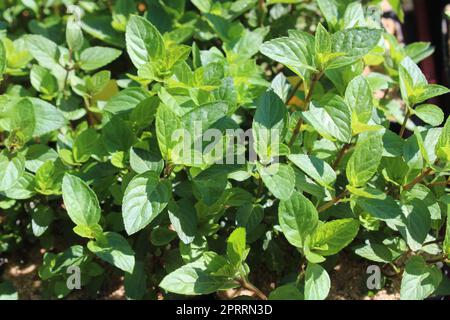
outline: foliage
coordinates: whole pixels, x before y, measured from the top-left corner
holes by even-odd
[[[81,284],[92,298],[103,285],[122,275],[128,299],[205,295],[244,286],[262,299],[326,299],[333,284],[328,273],[343,250],[402,276],[401,299],[423,299],[450,289],[436,262],[449,263],[450,246],[449,197],[446,189],[450,170],[450,122],[439,107],[428,100],[450,92],[444,86],[429,84],[417,64],[434,51],[427,42],[403,46],[381,27],[380,1],[262,1],[250,0],[228,1],[197,0],[187,1],[16,1],[0,2],[2,13],[0,51],[0,253],[11,255],[21,247],[36,246],[46,250],[39,272],[47,297],[64,298],[73,291],[66,286],[69,266],[81,268]],[[18,298],[10,282],[0,283],[0,298]],[[245,144],[231,138],[227,132],[252,129]],[[261,292],[250,280],[259,286],[274,281],[277,287],[271,292]],[[402,20],[400,1],[390,1]],[[219,150],[233,149],[226,157]],[[203,132],[213,132],[217,135],[206,137]]]

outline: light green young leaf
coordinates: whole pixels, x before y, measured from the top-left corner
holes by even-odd
[[[442,280],[442,274],[437,266],[428,266],[422,256],[412,256],[407,263],[403,275],[401,284],[400,297],[403,300],[423,300],[433,293],[439,285]]]
[[[328,274],[326,270],[319,265],[309,262],[306,269],[305,276],[305,300],[324,300],[328,295],[331,286],[331,282]]]
[[[130,182],[125,190],[122,207],[122,215],[126,232],[130,235],[135,233],[144,228],[166,207],[169,200],[170,188],[170,183],[167,181],[160,181],[159,174],[153,171],[148,171],[134,177]]]
[[[3,78],[3,75],[6,69],[7,64],[6,53],[5,46],[4,48],[3,42],[0,41],[0,80],[4,79]]]
[[[101,209],[96,195],[92,189],[88,185],[88,184],[81,179],[75,176],[65,173],[62,184],[62,193],[64,205],[71,220],[77,225],[91,226],[99,223],[101,215]]]
[[[414,92],[414,96],[410,99],[412,104],[416,104],[424,102],[432,98],[449,93],[450,91],[449,89],[443,86],[435,84],[427,84],[427,85],[415,89]]]
[[[303,248],[306,238],[311,235],[316,230],[319,220],[317,211],[311,201],[301,194],[295,191],[289,199],[280,201],[278,212],[279,223],[284,235],[291,244],[299,248]]]
[[[105,261],[128,273],[132,273],[134,269],[135,261],[134,252],[127,240],[119,234],[114,232],[105,232],[102,237],[94,241],[94,240],[89,241],[87,245],[88,249],[95,254],[100,258]]]
[[[362,187],[370,180],[377,170],[381,160],[383,152],[383,147],[382,136],[379,134],[373,134],[363,139],[358,141],[356,147],[347,164],[346,171],[347,178],[350,184],[355,187]]]
[[[438,158],[446,162],[450,162],[450,117],[448,117],[444,126],[442,130],[441,134],[435,147],[435,151]]]

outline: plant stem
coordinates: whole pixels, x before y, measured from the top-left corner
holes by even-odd
[[[409,119],[411,114],[410,115],[410,111],[409,107],[406,108],[408,108],[403,122],[400,130],[399,135],[401,137],[403,137],[406,127],[406,125]]]
[[[290,103],[288,102],[294,97],[300,86],[303,81],[300,78],[299,80],[293,87],[286,100],[286,103]]]
[[[165,178],[169,178],[172,172],[175,167],[175,166],[170,163],[167,163],[166,167],[164,169],[164,176]]]
[[[314,89],[316,85],[322,76],[323,75],[323,71],[321,71],[313,76],[313,77],[310,88],[309,87],[308,93],[305,99],[305,110],[303,111],[307,111],[309,109],[309,105],[311,102]],[[303,119],[301,116],[294,129],[293,133],[289,142],[288,145],[290,147],[293,145],[298,136],[300,132],[301,127],[303,123]]]
[[[244,278],[242,278],[239,280],[239,284],[240,284],[242,288],[249,290],[255,293],[256,296],[261,300],[267,300],[267,296],[260,290],[255,286]]]
[[[348,191],[346,188],[341,194],[334,198],[330,201],[324,204],[323,206],[319,207],[317,211],[319,212],[319,213],[324,211],[341,201],[348,193]]]
[[[336,169],[346,153],[351,146],[351,144],[347,143],[346,144],[345,143],[337,156],[335,161],[333,162],[332,167],[334,169]]]
[[[435,182],[428,184],[427,187],[440,186],[445,186],[450,185],[450,181],[448,179],[447,181],[443,181]]]
[[[403,190],[406,191],[411,189],[417,184],[423,180],[426,176],[430,175],[433,171],[433,169],[431,168],[429,168],[424,171],[412,181],[404,186],[403,185]]]
[[[423,245],[422,243],[422,247],[434,244],[438,244],[444,241],[444,238],[440,238],[435,240],[427,242],[426,241]]]

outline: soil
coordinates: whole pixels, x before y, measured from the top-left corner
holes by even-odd
[[[400,279],[395,279],[387,282],[385,288],[371,295],[365,285],[366,281],[366,269],[369,264],[361,260],[350,257],[348,253],[342,253],[336,266],[329,272],[332,285],[328,299],[331,300],[399,300],[399,295]],[[42,283],[38,275],[38,266],[41,264],[44,251],[33,247],[30,251],[26,261],[20,258],[11,258],[3,265],[4,269],[2,280],[10,280],[19,293],[19,299],[26,300],[36,300],[40,299],[42,292]],[[100,300],[121,300],[125,299],[125,295],[122,278],[116,276],[114,280],[108,282],[107,287],[103,288],[98,294]],[[238,289],[221,292],[218,296],[219,299],[230,299],[239,296],[253,296],[252,292],[244,289]],[[89,299],[83,290],[77,291],[75,290],[65,298],[68,299]],[[273,284],[261,288],[265,293],[273,289]]]
[[[372,293],[366,288],[366,271],[369,264],[363,260],[355,259],[355,257],[349,257],[349,253],[342,253],[337,264],[330,273],[331,283],[331,289],[328,298],[330,300],[400,300],[400,278],[389,279],[382,290]]]

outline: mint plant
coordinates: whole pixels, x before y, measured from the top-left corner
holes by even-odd
[[[381,267],[384,284],[392,277],[401,278],[401,299],[422,299],[450,293],[450,282],[439,267],[449,263],[450,237],[448,178],[450,171],[450,121],[430,99],[449,93],[447,87],[429,83],[417,64],[434,52],[429,43],[401,44],[382,28],[380,1],[319,0],[306,3],[299,1],[146,1],[121,0],[114,2],[66,2],[53,5],[31,1],[13,1],[4,8],[0,46],[0,253],[13,256],[18,249],[33,245],[46,250],[38,273],[43,282],[43,297],[64,298],[76,290],[68,286],[68,267],[79,268],[82,288],[90,298],[117,275],[122,276],[127,299],[151,299],[214,294],[243,287],[260,299],[326,300],[333,285],[329,273],[341,253]],[[0,284],[0,296],[12,297],[10,283]],[[402,20],[400,0],[390,3]],[[30,17],[26,28],[18,24],[22,17]]]

